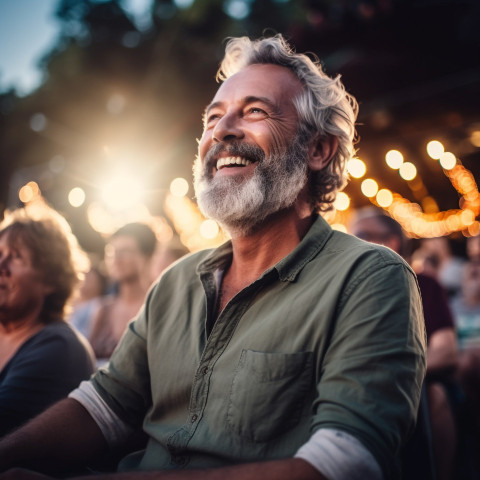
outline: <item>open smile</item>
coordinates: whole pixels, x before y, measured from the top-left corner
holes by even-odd
[[[216,167],[217,171],[223,168],[228,167],[244,167],[250,165],[254,162],[246,158],[238,156],[231,156],[227,157],[223,157],[217,160]]]

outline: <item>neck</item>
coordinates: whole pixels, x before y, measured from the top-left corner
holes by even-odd
[[[120,283],[119,288],[119,294],[118,296],[128,303],[139,302],[139,298],[142,302],[149,287],[144,284],[139,277],[134,280],[126,281]]]
[[[295,206],[276,213],[264,221],[259,229],[249,236],[232,238],[233,255],[232,262],[228,273],[235,283],[242,283],[247,285],[260,277],[263,272],[274,265],[295,249],[308,231],[314,221],[310,209],[301,210]]]
[[[33,314],[21,319],[7,319],[0,315],[0,340],[6,341],[13,344],[19,344],[43,328],[44,326],[43,322],[39,321],[38,316]]]

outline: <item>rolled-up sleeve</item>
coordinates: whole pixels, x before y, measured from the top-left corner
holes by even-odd
[[[386,478],[390,477],[393,452],[399,452],[402,444],[414,427],[425,370],[425,331],[422,307],[417,282],[414,274],[407,266],[395,259],[389,260],[382,259],[381,265],[371,263],[345,290],[338,307],[338,317],[331,335],[331,341],[324,359],[314,407],[313,431],[322,428],[332,428],[345,431],[357,438],[373,453],[383,470]]]

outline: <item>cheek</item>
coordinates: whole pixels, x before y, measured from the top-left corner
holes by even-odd
[[[198,156],[202,159],[204,158],[210,147],[211,141],[211,135],[208,131],[204,131],[202,136],[199,141],[198,146]]]
[[[269,122],[269,128],[271,140],[271,150],[275,153],[282,153],[288,146],[288,145],[293,138],[295,134],[295,128],[289,128],[289,126],[278,122]]]

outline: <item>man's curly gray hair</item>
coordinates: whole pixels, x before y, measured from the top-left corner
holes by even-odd
[[[251,40],[247,37],[231,38],[227,42],[225,56],[217,73],[217,80],[223,81],[249,65],[258,64],[274,64],[288,68],[299,78],[305,89],[294,101],[300,119],[299,134],[303,141],[308,141],[315,137],[330,135],[337,137],[339,143],[337,152],[327,167],[319,172],[310,172],[310,188],[312,205],[316,211],[327,211],[331,209],[337,193],[346,183],[347,177],[345,164],[354,154],[355,126],[358,110],[358,105],[354,97],[347,93],[339,77],[331,78],[324,73],[318,59],[311,60],[307,55],[295,53],[279,33],[275,37]]]

